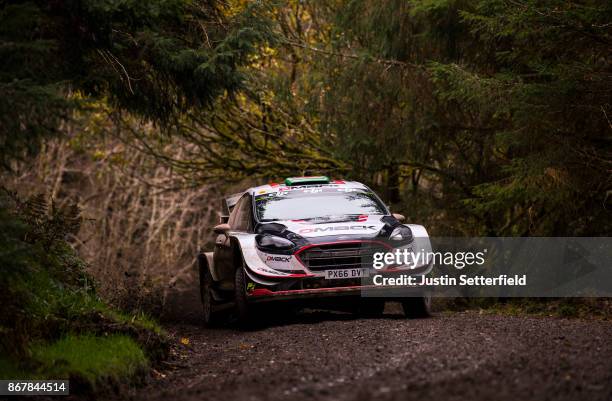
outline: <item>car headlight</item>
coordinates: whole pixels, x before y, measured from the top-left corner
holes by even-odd
[[[390,238],[391,241],[406,242],[404,243],[411,242],[413,239],[412,231],[409,227],[401,225],[394,229],[389,238]]]
[[[296,245],[291,241],[284,238],[272,235],[257,235],[256,240],[257,246],[266,250],[287,250],[291,249]]]

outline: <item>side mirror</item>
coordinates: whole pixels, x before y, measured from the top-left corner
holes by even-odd
[[[221,234],[227,235],[228,231],[230,231],[231,227],[227,223],[223,223],[218,225],[213,228],[213,232],[220,235]]]
[[[405,216],[401,214],[395,213],[391,214],[400,222],[404,222],[405,220]]]

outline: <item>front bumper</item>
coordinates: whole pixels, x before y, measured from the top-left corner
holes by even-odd
[[[310,277],[288,278],[280,282],[270,282],[262,283],[260,279],[256,281],[251,279],[252,273],[247,270],[248,281],[247,286],[247,297],[250,302],[262,302],[280,300],[303,299],[337,297],[350,296],[396,298],[416,296],[420,296],[426,288],[419,286],[400,286],[376,285],[373,281],[374,274],[386,277],[398,277],[403,275],[420,276],[427,274],[432,268],[432,264],[408,270],[404,269],[396,270],[376,271],[371,277],[360,279],[343,279],[329,280],[319,277]]]
[[[310,246],[304,247],[292,255],[286,255],[264,254],[257,248],[254,235],[248,234],[235,234],[239,241],[243,257],[246,275],[248,279],[246,291],[249,300],[254,302],[272,300],[345,296],[349,295],[366,296],[394,296],[398,289],[394,289],[388,286],[376,286],[372,281],[372,276],[382,274],[386,276],[397,276],[401,275],[420,276],[428,274],[433,267],[431,259],[413,269],[408,266],[401,266],[379,270],[371,269],[370,278],[336,279],[330,280],[326,279],[324,270],[319,266],[316,271],[302,261],[302,252]],[[350,244],[365,243],[382,246],[387,249],[397,249],[379,241],[365,238],[352,238],[340,241],[336,238],[332,242],[319,238],[315,246],[326,246],[330,244]],[[424,232],[417,235],[410,246],[414,249],[426,252],[432,250],[428,235]],[[400,286],[399,290],[410,293],[414,290]],[[357,262],[358,266],[362,268],[369,265]],[[413,291],[422,291],[421,287]]]
[[[276,301],[324,298],[344,297],[349,296],[358,297],[377,298],[398,299],[408,297],[422,296],[425,290],[424,288],[389,287],[371,286],[352,286],[348,287],[325,288],[315,289],[278,291],[275,292],[263,289],[259,290],[252,294],[248,295],[249,302],[256,303]],[[369,294],[364,297],[364,293]]]

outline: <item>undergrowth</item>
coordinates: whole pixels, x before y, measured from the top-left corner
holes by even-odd
[[[164,333],[154,320],[141,313],[126,313],[112,308],[97,296],[92,279],[87,275],[85,263],[80,259],[67,240],[79,230],[80,214],[76,206],[60,209],[40,195],[23,201],[15,194],[4,190],[0,197],[0,378],[37,378],[46,379],[69,378],[75,383],[77,390],[99,390],[102,385],[114,386],[122,382],[134,380],[143,374],[149,365],[165,357],[168,351],[168,342]]]

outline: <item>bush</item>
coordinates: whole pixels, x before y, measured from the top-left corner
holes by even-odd
[[[74,378],[88,389],[94,389],[99,383],[114,382],[130,378],[146,368],[150,360],[157,360],[166,356],[168,345],[165,335],[156,323],[142,314],[129,316],[106,305],[96,294],[91,278],[86,274],[85,265],[66,240],[77,231],[80,223],[79,209],[75,206],[60,210],[39,195],[22,202],[14,193],[5,191],[0,198],[0,371],[1,377]]]

